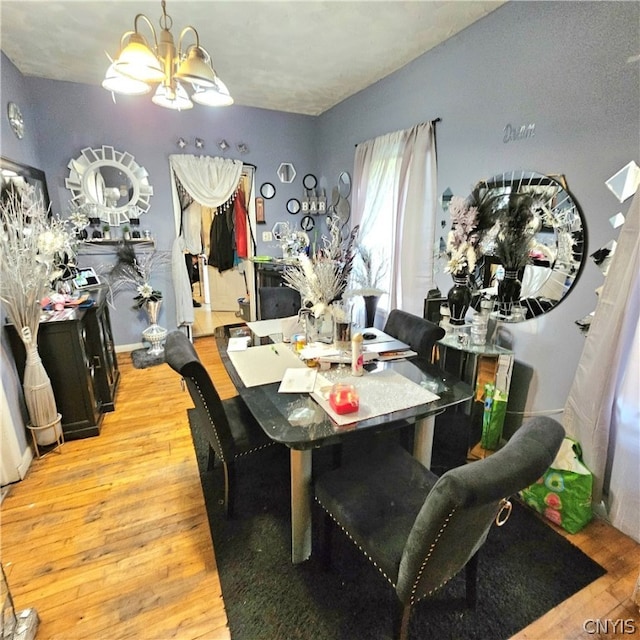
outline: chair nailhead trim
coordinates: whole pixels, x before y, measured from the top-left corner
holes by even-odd
[[[351,535],[332,513],[326,508],[316,496],[315,500],[325,511],[342,530],[346,535],[360,550],[367,558],[379,571],[387,580],[392,586],[395,590],[396,585],[391,579],[371,557],[360,545]]]
[[[448,525],[456,510],[454,508],[448,515],[437,534],[434,540],[430,546],[429,550],[422,563],[411,591],[410,600],[410,604],[413,605],[423,597],[429,596],[436,591],[443,587],[451,578],[446,579],[439,585],[431,590],[423,596],[416,598],[416,591],[420,580],[426,568],[427,563],[431,558],[436,546],[444,531]]]
[[[207,413],[208,418],[213,428],[216,439],[218,443],[218,447],[221,453],[221,460],[224,464],[228,461],[224,459],[224,451],[222,446],[216,429],[215,424],[210,414],[207,403],[205,401],[204,397],[197,380],[192,378],[200,396],[203,405]]]
[[[202,392],[197,381],[198,380],[192,379],[197,389],[203,404],[206,410],[208,418],[212,426],[218,445],[219,449],[222,453],[221,460],[224,464],[228,461],[224,459],[224,451],[219,438],[217,430],[206,403]],[[268,442],[266,443],[254,448],[240,453],[234,456],[235,459],[251,454],[260,450],[274,445],[276,442]]]

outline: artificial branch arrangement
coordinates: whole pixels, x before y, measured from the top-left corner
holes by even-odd
[[[56,424],[60,420],[49,378],[37,352],[37,335],[42,312],[41,301],[49,292],[54,281],[63,275],[61,264],[65,255],[67,265],[75,254],[74,234],[68,230],[66,221],[50,214],[44,204],[42,195],[36,195],[35,189],[31,185],[11,183],[3,188],[0,198],[0,218],[2,226],[0,234],[0,296],[5,312],[25,345],[26,359],[23,386],[30,422],[33,427],[43,427]],[[55,437],[48,438],[48,433],[38,434],[39,444],[48,444],[47,439],[54,441]]]
[[[290,265],[284,270],[283,278],[286,285],[300,292],[303,309],[309,309],[316,318],[329,311],[331,304],[341,298],[346,288],[353,264],[353,247],[358,230],[358,226],[352,230],[346,242],[342,241],[339,221],[329,216],[327,222],[330,238],[322,237],[323,247],[312,259],[302,252],[297,258],[297,264]]]
[[[388,264],[386,256],[383,251],[376,259],[374,251],[362,243],[358,243],[355,252],[355,257],[351,277],[352,286],[346,293],[346,295],[353,296],[359,295],[364,297],[371,296],[380,296],[387,292],[382,287],[383,283],[388,271]]]
[[[135,303],[134,308],[141,309],[147,302],[159,302],[163,296],[161,291],[154,288],[150,282],[153,271],[162,265],[169,263],[170,259],[169,252],[163,252],[155,251],[142,253],[138,256],[131,245],[123,244],[117,249],[117,263],[108,271],[107,278],[109,283],[112,299],[120,290],[129,289],[137,290],[137,294],[133,299]]]
[[[529,193],[512,193],[497,202],[495,213],[496,223],[485,239],[487,250],[490,246],[493,254],[506,270],[517,271],[531,262],[531,252],[534,246],[535,229],[532,223],[534,217],[533,211],[536,200],[535,194]]]

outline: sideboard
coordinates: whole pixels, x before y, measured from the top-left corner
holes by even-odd
[[[98,289],[87,292],[95,304],[87,308],[68,308],[59,312],[44,312],[38,331],[38,347],[40,356],[51,382],[58,410],[62,416],[62,427],[65,439],[69,440],[99,435],[104,413],[115,410],[115,400],[120,378],[110,320],[106,289]],[[24,346],[13,325],[6,325],[13,355],[20,378],[23,378],[26,356]]]

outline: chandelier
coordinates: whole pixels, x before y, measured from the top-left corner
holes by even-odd
[[[192,109],[194,102],[207,106],[225,106],[234,103],[228,89],[213,69],[209,53],[200,45],[198,32],[191,26],[186,27],[180,32],[177,49],[170,30],[173,24],[172,18],[166,13],[166,1],[161,1],[163,16],[159,20],[161,31],[159,39],[151,22],[144,14],[135,15],[134,30],[125,32],[121,37],[119,54],[108,68],[101,86],[113,93],[129,95],[141,95],[150,92],[154,85],[158,85],[152,100],[156,105],[176,110]],[[153,36],[153,44],[151,47],[137,27],[140,20],[146,22]],[[183,38],[190,32],[195,36],[195,44],[183,46]],[[182,83],[191,85],[192,90],[191,97]]]

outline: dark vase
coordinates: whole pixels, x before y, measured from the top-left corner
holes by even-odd
[[[505,269],[504,277],[498,284],[498,293],[499,313],[505,316],[510,316],[514,305],[520,302],[522,284],[518,278],[518,270]]]
[[[450,313],[450,324],[456,326],[464,325],[465,321],[465,316],[470,306],[472,297],[471,290],[468,284],[468,274],[462,275],[453,275],[454,285],[449,291],[447,296]]]
[[[373,295],[363,296],[365,306],[366,320],[365,327],[373,327],[374,325],[375,318],[377,307],[379,300],[379,296]]]

